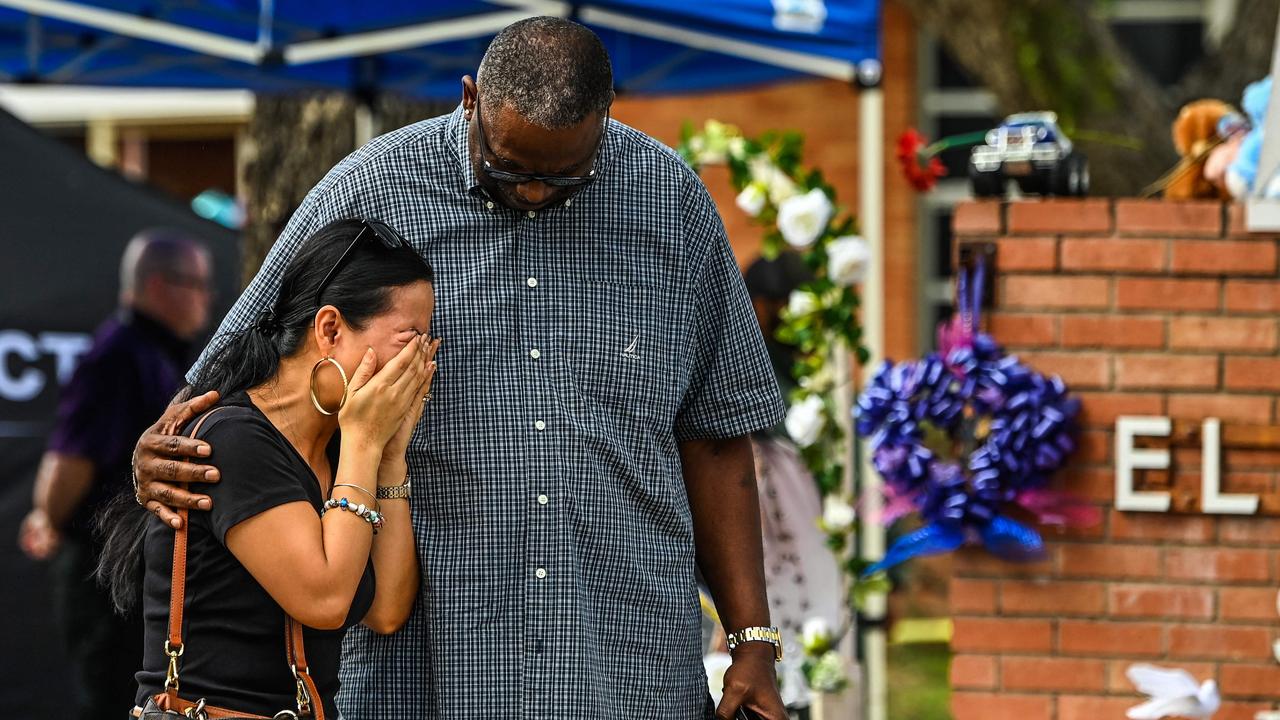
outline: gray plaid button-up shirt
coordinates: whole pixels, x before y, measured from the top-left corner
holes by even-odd
[[[378,137],[340,163],[309,193],[219,332],[243,329],[276,298],[282,271],[305,239],[332,219],[376,217],[396,227],[436,269],[433,334],[443,338],[432,401],[408,451],[413,522],[424,576],[421,595],[405,628],[390,636],[376,636],[363,627],[350,631],[344,650],[339,705],[348,720],[545,718],[559,720],[710,718],[705,675],[702,669],[692,521],[677,446],[686,440],[735,437],[775,425],[784,410],[747,294],[715,208],[699,178],[669,148],[624,125],[611,121],[597,164],[598,180],[560,207],[520,213],[490,202],[479,188],[467,152],[467,125],[460,110]]]

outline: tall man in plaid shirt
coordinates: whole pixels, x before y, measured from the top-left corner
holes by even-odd
[[[379,218],[400,230],[437,269],[437,307],[432,325],[444,340],[434,399],[408,453],[413,519],[423,571],[422,593],[407,627],[389,637],[353,629],[345,645],[340,705],[347,720],[416,718],[681,719],[732,717],[740,705],[772,720],[785,719],[774,676],[775,648],[765,637],[770,623],[762,569],[760,528],[749,434],[777,423],[784,409],[740,275],[715,207],[697,176],[669,148],[608,117],[613,97],[610,60],[596,35],[560,18],[535,18],[511,25],[490,44],[475,81],[463,77],[463,102],[456,111],[379,137],[337,165],[307,196],[221,328],[222,334],[244,328],[274,300],[284,268],[309,234],[337,217]],[[167,485],[217,470],[171,460],[209,452],[206,444],[161,435],[164,421],[198,412],[208,399],[178,404],[139,442],[137,467],[142,502],[166,519],[177,504],[200,508],[210,501]],[[702,667],[695,565],[702,570],[728,632],[740,631],[720,708],[712,708]]]

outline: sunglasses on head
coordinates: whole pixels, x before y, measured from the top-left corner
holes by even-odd
[[[608,114],[606,113],[605,121],[593,156],[593,167],[587,175],[575,176],[509,172],[494,168],[486,156],[494,155],[488,143],[481,118],[481,113],[478,101],[475,107],[475,115],[479,139],[482,152],[483,170],[487,176],[498,182],[509,184],[521,184],[536,181],[555,187],[576,187],[586,185],[594,181],[596,170],[594,166],[604,141],[608,124]]]
[[[362,227],[321,282],[316,293],[316,305],[321,306],[320,301],[324,291],[351,256],[354,250],[364,238],[377,239],[385,248],[392,249],[410,246],[407,240],[395,230],[388,225],[378,220],[362,220]]]

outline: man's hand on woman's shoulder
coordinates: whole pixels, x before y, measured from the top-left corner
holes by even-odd
[[[201,482],[218,482],[220,478],[217,468],[194,463],[190,459],[210,457],[212,449],[208,443],[180,435],[182,428],[189,422],[212,407],[220,398],[216,390],[172,404],[155,424],[146,429],[136,445],[133,456],[134,490],[137,502],[176,529],[181,527],[182,521],[176,508],[210,509],[212,501],[208,496],[193,494],[176,485],[180,483]]]

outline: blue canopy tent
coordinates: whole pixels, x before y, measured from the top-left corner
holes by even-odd
[[[456,99],[460,75],[474,72],[491,36],[513,21],[536,14],[570,17],[591,27],[604,41],[613,59],[616,85],[621,93],[654,94],[693,92],[744,86],[803,76],[832,78],[860,86],[859,145],[867,161],[860,163],[859,222],[873,255],[863,292],[869,308],[883,308],[883,115],[880,76],[880,0],[594,0],[586,3],[545,0],[205,0],[0,0],[0,82],[150,87],[235,88],[267,92],[306,88],[338,89],[366,97],[382,91],[434,99]],[[868,673],[868,720],[884,718],[884,635],[872,622],[861,650]],[[864,316],[864,341],[872,354],[871,369],[883,355],[883,312],[869,312]],[[863,555],[874,560],[883,555],[883,533],[868,527],[861,540]],[[876,483],[876,474],[864,465],[860,473],[863,487]],[[883,615],[883,605],[873,600],[866,613],[875,619]],[[842,399],[851,408],[851,389]]]
[[[805,74],[855,81],[860,63],[869,77],[878,77],[879,37],[879,0],[774,0],[716,0],[697,4],[672,0],[604,0],[587,4],[537,0],[441,0],[430,2],[317,0],[206,0],[197,3],[168,0],[0,0],[0,81],[156,87],[245,88],[261,91],[311,86],[355,90],[378,89],[431,98],[455,97],[459,73],[472,72],[490,37],[511,22],[532,15],[570,16],[592,27],[604,38],[614,60],[617,83],[624,92],[669,93],[738,86]]]

